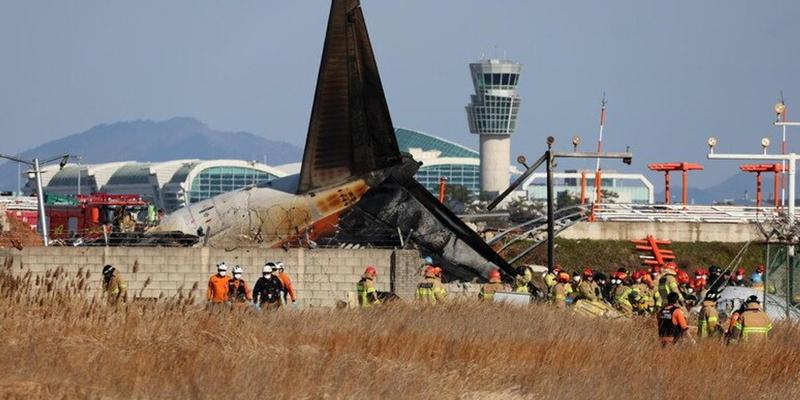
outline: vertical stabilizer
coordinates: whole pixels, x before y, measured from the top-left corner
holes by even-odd
[[[298,188],[298,194],[339,183],[351,177],[400,164],[401,160],[387,104],[360,5],[359,0],[333,0],[330,13],[314,99]]]

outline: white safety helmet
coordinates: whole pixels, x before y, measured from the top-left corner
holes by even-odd
[[[233,270],[233,274],[235,275],[239,274],[240,276],[243,272],[243,270],[240,266],[236,265]]]
[[[276,269],[276,265],[272,262],[267,262],[264,266],[262,272],[264,275],[269,274],[270,274]]]
[[[217,270],[220,271],[227,271],[227,266],[224,261],[217,264]]]
[[[276,263],[278,271],[284,271],[285,267],[283,262],[279,261]]]

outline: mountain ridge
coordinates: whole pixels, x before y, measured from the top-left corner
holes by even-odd
[[[248,132],[240,131],[230,132],[212,129],[198,119],[190,117],[175,117],[162,121],[147,119],[98,124],[86,130],[47,142],[18,154],[21,159],[32,159],[36,157],[47,157],[65,153],[81,156],[81,163],[92,164],[116,161],[130,161],[153,162],[181,159],[235,159],[264,161],[273,166],[298,161],[302,158],[302,149],[286,142],[270,140]],[[15,190],[17,181],[17,167],[15,162],[0,163],[0,190]]]

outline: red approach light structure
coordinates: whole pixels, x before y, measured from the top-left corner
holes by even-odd
[[[668,262],[674,261],[675,257],[672,250],[664,249],[660,246],[665,246],[671,244],[671,240],[665,240],[657,239],[652,235],[648,235],[644,240],[634,240],[630,241],[635,245],[635,250],[638,251],[650,253],[650,255],[639,255],[640,258],[644,259],[643,264],[650,266],[663,266]]]
[[[448,178],[443,176],[439,178],[438,195],[438,199],[440,203],[444,204],[446,196],[446,187],[448,179]]]
[[[673,163],[658,163],[648,164],[648,168],[653,171],[665,172],[665,204],[670,204],[670,172],[677,171],[682,171],[682,203],[685,207],[687,205],[688,191],[688,171],[693,170],[702,170],[704,169],[702,165],[697,163],[683,162],[677,162]]]
[[[761,174],[765,172],[772,172],[774,175],[774,192],[773,196],[774,200],[774,206],[779,208],[779,195],[781,183],[780,180],[783,169],[782,165],[779,163],[772,164],[745,164],[740,166],[740,170],[744,172],[756,173],[756,207],[761,207],[762,199],[762,179]]]

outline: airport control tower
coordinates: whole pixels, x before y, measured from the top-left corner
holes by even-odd
[[[496,194],[506,189],[510,182],[510,138],[516,127],[520,99],[517,88],[522,65],[513,61],[494,59],[485,59],[469,65],[475,92],[471,97],[471,102],[466,107],[469,125],[471,133],[480,135],[480,177],[481,191]]]

